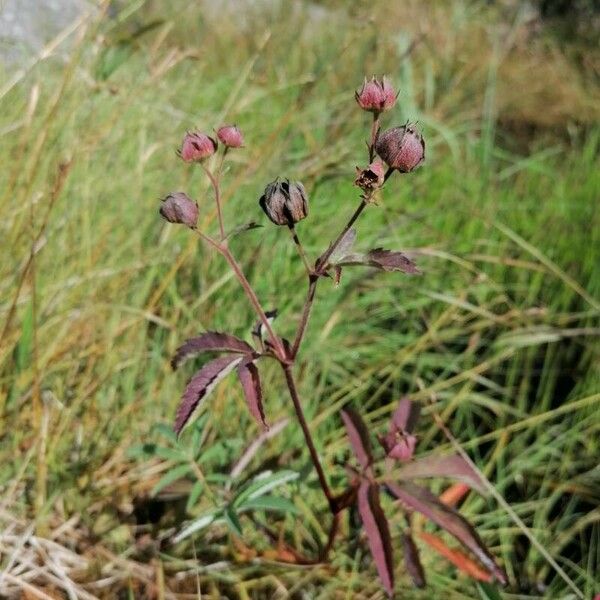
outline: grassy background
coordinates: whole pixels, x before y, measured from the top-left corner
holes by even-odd
[[[158,198],[178,188],[198,198],[203,228],[215,230],[213,204],[202,172],[182,164],[174,153],[185,129],[235,122],[244,130],[247,148],[232,155],[225,185],[225,217],[231,225],[262,218],[256,202],[265,184],[279,174],[302,179],[311,197],[311,215],[298,229],[310,255],[316,257],[354,208],[357,195],[352,185],[354,165],[363,163],[368,121],[351,98],[364,74],[387,73],[402,92],[388,124],[418,119],[427,141],[427,165],[412,175],[392,178],[380,203],[360,221],[358,246],[411,249],[426,275],[418,278],[347,270],[338,290],[322,285],[298,368],[300,387],[323,459],[338,485],[348,448],[337,413],[349,402],[379,431],[397,398],[406,393],[440,415],[499,492],[587,599],[600,590],[595,579],[600,561],[599,473],[600,327],[598,116],[598,49],[554,34],[553,27],[516,3],[434,2],[333,2],[216,9],[185,2],[138,2],[80,24],[68,39],[69,55],[41,59],[20,75],[6,66],[0,81],[1,218],[0,223],[0,409],[1,563],[5,573],[0,592],[62,597],[69,593],[108,597],[196,597],[197,585],[207,597],[373,597],[381,594],[373,566],[359,542],[340,542],[331,567],[306,569],[257,559],[249,562],[223,527],[213,528],[174,548],[165,541],[181,524],[192,475],[165,501],[152,497],[152,489],[172,461],[130,457],[131,446],[161,439],[153,425],[170,422],[187,373],[173,375],[167,361],[181,340],[204,329],[227,330],[246,338],[254,319],[241,292],[219,258],[180,228],[165,226],[157,217]],[[470,495],[463,508],[506,568],[513,583],[502,597],[576,597],[497,500]],[[279,307],[278,332],[291,336],[304,298],[304,272],[283,231],[267,226],[240,236],[231,244],[265,305]],[[258,451],[246,474],[287,466],[303,473],[289,493],[301,514],[271,520],[288,542],[310,554],[324,537],[325,509],[298,429],[293,423]],[[200,463],[204,473],[225,473],[257,432],[236,385],[228,380],[212,396],[204,425],[203,448],[216,448]],[[420,550],[430,578],[425,592],[412,591],[397,551],[397,586],[403,597],[490,597],[424,546]],[[267,364],[262,370],[270,421],[292,414],[278,370]],[[430,417],[422,421],[420,451],[449,452],[449,445]],[[222,501],[223,485],[215,480],[190,510],[198,515]],[[265,543],[248,521],[243,521],[245,541],[257,547]],[[55,552],[63,574],[48,568],[47,552]],[[345,523],[346,537],[356,540],[356,531]],[[392,517],[398,541],[402,518]]]

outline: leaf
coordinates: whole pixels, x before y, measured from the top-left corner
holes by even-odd
[[[240,522],[238,516],[231,506],[227,506],[224,511],[224,515],[225,522],[233,533],[239,537],[243,537],[242,527]]]
[[[165,438],[168,441],[174,444],[178,443],[177,442],[177,436],[173,431],[171,427],[164,423],[159,423],[152,426],[152,431],[155,431]]]
[[[157,483],[153,488],[150,495],[154,496],[163,489],[171,484],[187,475],[191,468],[190,464],[183,464],[173,468],[166,473]]]
[[[424,571],[420,559],[418,550],[416,545],[409,530],[405,530],[402,535],[403,553],[407,570],[415,586],[419,588],[425,587],[426,583]]]
[[[289,470],[283,470],[273,474],[271,471],[265,471],[257,476],[245,487],[237,495],[232,504],[237,507],[248,500],[257,498],[266,494],[273,489],[291,481],[298,479],[299,475],[297,472]]]
[[[503,584],[507,584],[507,577],[503,570],[498,566],[473,527],[457,512],[444,504],[428,490],[409,482],[404,482],[400,485],[387,482],[386,487],[390,493],[409,509],[419,512],[453,536],[477,557],[484,567],[498,579]]]
[[[378,486],[364,479],[359,486],[358,495],[358,507],[360,515],[367,537],[371,553],[381,580],[389,596],[392,597],[394,585],[393,555],[388,523],[380,504]]]
[[[340,266],[366,266],[385,271],[400,271],[409,274],[420,274],[421,272],[417,267],[414,262],[401,252],[397,251],[391,251],[379,248],[367,252],[367,254],[355,253],[346,255],[339,259],[336,264]]]
[[[486,490],[482,480],[478,473],[459,455],[452,455],[448,456],[429,456],[417,459],[409,463],[405,463],[397,473],[403,479],[413,479],[437,477],[445,477],[459,480],[467,484],[472,488],[483,494]]]
[[[466,484],[460,483],[456,483],[447,488],[439,497],[440,501],[445,504],[451,507],[455,507],[466,495],[470,489]]]
[[[349,439],[354,453],[364,470],[369,468],[373,460],[368,430],[361,416],[353,408],[346,408],[341,411],[342,419],[346,428]]]
[[[230,239],[228,238],[234,237],[244,232],[258,228],[264,227],[264,226],[254,221],[249,222],[236,227],[227,234],[225,239]]]
[[[238,375],[250,413],[265,430],[268,430],[268,426],[265,420],[265,416],[262,399],[262,391],[259,374],[258,370],[251,357],[246,358],[238,365],[237,370]]]
[[[344,235],[337,246],[334,251],[331,255],[329,259],[329,263],[335,265],[339,259],[347,255],[351,252],[353,246],[356,239],[357,232],[355,228],[350,228]]]
[[[254,348],[244,341],[232,335],[218,332],[209,331],[197,337],[191,338],[178,348],[171,361],[172,368],[175,370],[184,362],[188,359],[202,352],[224,352],[248,354],[254,353]]]
[[[260,510],[281,512],[286,513],[297,514],[298,510],[292,502],[286,498],[267,495],[254,498],[248,500],[238,507],[238,512],[253,510]]]
[[[236,367],[242,359],[241,357],[231,356],[225,356],[213,360],[204,365],[190,380],[185,390],[180,404],[177,411],[174,429],[175,433],[179,435],[185,426],[191,422],[193,415],[197,412],[201,405],[203,400],[207,397],[221,380]]]
[[[397,407],[391,417],[390,429],[394,429],[402,432],[411,433],[415,430],[416,425],[419,419],[421,410],[421,403],[409,400],[406,396],[399,401],[399,402]]]
[[[202,481],[196,481],[191,490],[186,504],[186,512],[188,512],[193,508],[200,496],[204,488],[204,485]]]
[[[221,513],[218,509],[205,514],[194,520],[177,535],[173,539],[173,543],[177,543],[211,524],[222,522]]]
[[[457,567],[457,568],[476,580],[486,582],[492,582],[492,575],[483,569],[468,556],[459,550],[450,548],[438,537],[427,532],[421,531],[419,535],[426,543]]]

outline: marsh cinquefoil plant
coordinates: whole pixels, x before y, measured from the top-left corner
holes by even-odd
[[[229,373],[236,371],[250,412],[262,428],[267,426],[261,383],[257,363],[267,359],[275,360],[281,368],[295,412],[331,515],[328,540],[316,561],[326,560],[338,534],[341,515],[352,506],[358,509],[374,562],[386,591],[391,595],[394,587],[394,562],[389,525],[380,503],[380,490],[392,497],[406,518],[402,539],[406,566],[416,586],[424,586],[425,578],[411,530],[411,518],[418,512],[457,539],[478,561],[447,547],[437,538],[438,544],[431,544],[473,576],[488,581],[494,578],[504,584],[507,579],[471,525],[457,511],[413,480],[439,476],[456,478],[476,489],[481,489],[481,481],[476,471],[460,456],[413,458],[416,442],[414,428],[419,412],[419,404],[402,399],[393,415],[388,434],[379,438],[384,454],[384,461],[375,462],[366,425],[357,412],[348,407],[341,414],[358,466],[346,465],[348,484],[346,489],[336,493],[331,488],[312,437],[297,389],[294,368],[310,318],[318,284],[327,277],[339,284],[343,268],[354,266],[364,266],[383,271],[398,271],[409,274],[420,273],[411,259],[401,252],[377,248],[364,253],[352,251],[357,231],[352,227],[364,211],[375,202],[386,182],[395,173],[407,174],[415,170],[424,160],[425,142],[414,124],[407,124],[380,131],[380,117],[395,104],[397,96],[389,81],[372,79],[356,91],[356,100],[360,108],[372,114],[367,166],[357,169],[355,184],[361,191],[358,206],[338,235],[314,262],[309,259],[296,232],[295,225],[309,215],[308,195],[302,183],[279,178],[267,185],[258,203],[274,224],[289,229],[307,273],[307,291],[303,309],[294,338],[289,341],[277,335],[272,324],[272,314],[266,311],[228,245],[230,237],[254,225],[242,226],[228,232],[223,221],[221,207],[221,177],[223,164],[229,151],[243,147],[243,133],[234,125],[221,127],[214,138],[202,132],[188,132],[184,138],[179,154],[184,161],[197,164],[204,169],[214,191],[219,229],[215,237],[197,228],[198,205],[183,192],[170,193],[162,202],[159,212],[168,222],[186,225],[226,260],[259,320],[252,331],[254,345],[228,333],[210,331],[188,340],[178,348],[171,362],[175,369],[188,359],[202,353],[217,353],[221,355],[205,363],[188,382],[176,415],[174,430],[177,435],[195,418],[211,391]],[[216,154],[215,168],[209,169],[206,159]],[[392,464],[400,462],[400,467],[392,471]]]

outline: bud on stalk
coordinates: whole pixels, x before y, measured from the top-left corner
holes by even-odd
[[[191,228],[195,228],[199,213],[197,204],[192,200],[183,192],[174,192],[165,197],[162,202],[159,212],[164,219],[171,223],[183,224]]]
[[[212,155],[216,152],[218,145],[216,140],[205,134],[198,132],[187,132],[183,139],[181,148],[178,155],[186,162],[200,162]]]
[[[375,146],[376,152],[390,168],[395,169],[403,173],[407,173],[415,169],[423,162],[425,154],[425,143],[422,136],[414,124],[407,124],[407,125],[390,129],[380,134],[377,139]]]
[[[306,217],[308,213],[308,199],[303,185],[299,182],[291,182],[287,179],[281,181],[277,180],[267,185],[264,192],[259,201],[260,206],[271,221],[277,225],[287,225],[292,228],[293,225]]]
[[[217,136],[220,142],[227,147],[232,148],[237,148],[242,147],[244,142],[242,133],[238,127],[234,125],[227,125],[220,127],[217,131]]]
[[[370,82],[365,79],[361,89],[355,92],[355,98],[358,104],[363,110],[376,113],[380,113],[388,110],[392,108],[396,102],[397,94],[385,76],[381,81],[373,77]]]

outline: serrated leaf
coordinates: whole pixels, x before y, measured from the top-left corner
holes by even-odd
[[[232,504],[237,507],[248,500],[254,499],[264,495],[277,487],[298,479],[299,475],[296,471],[285,470],[274,473],[267,471],[262,473],[256,477],[238,493]]]
[[[401,252],[395,251],[391,251],[380,248],[377,248],[365,254],[357,253],[348,254],[339,259],[336,264],[339,266],[365,266],[374,268],[385,271],[400,271],[409,274],[420,274],[421,272],[417,267],[414,262]]]
[[[407,570],[414,584],[418,588],[423,588],[426,584],[424,570],[421,563],[418,550],[409,530],[403,532],[402,536],[403,554]]]
[[[349,438],[350,443],[355,455],[363,469],[369,468],[373,460],[368,430],[361,416],[353,408],[346,408],[341,411],[341,415]]]
[[[172,369],[177,369],[184,362],[190,358],[204,352],[223,352],[247,354],[251,354],[255,352],[253,348],[246,342],[230,334],[222,333],[213,331],[209,331],[197,337],[192,338],[188,340],[178,348],[171,361]]]
[[[429,456],[415,459],[414,461],[404,464],[398,472],[401,479],[416,479],[423,478],[442,477],[456,479],[465,483],[482,494],[485,493],[486,489],[482,480],[478,473],[472,468],[466,460],[459,455],[453,455],[449,456]]]
[[[358,509],[367,537],[371,553],[381,580],[389,596],[393,596],[394,580],[394,572],[393,555],[388,523],[380,504],[378,486],[364,479],[359,486],[358,495]]]
[[[273,511],[293,514],[297,514],[298,510],[294,504],[289,500],[285,498],[268,495],[264,495],[255,498],[249,499],[237,507],[239,512],[251,510],[258,510]]]
[[[505,585],[508,581],[506,575],[502,569],[498,566],[475,530],[462,515],[444,504],[433,494],[428,490],[409,482],[402,482],[401,485],[387,482],[386,487],[390,493],[409,509],[419,512],[457,539],[464,546],[473,553],[486,569]]]
[[[156,484],[151,491],[151,495],[154,496],[163,489],[168,486],[172,484],[176,481],[182,478],[190,472],[191,468],[190,464],[184,464],[173,468],[166,473]]]
[[[237,367],[238,376],[241,384],[249,411],[263,429],[267,430],[268,428],[265,417],[262,399],[262,391],[258,369],[254,363],[252,358],[245,358]]]
[[[193,521],[181,531],[178,535],[173,538],[173,543],[177,543],[212,524],[221,523],[223,519],[220,515],[222,514],[220,510],[216,510],[206,513]]]
[[[191,379],[187,385],[177,412],[174,430],[178,436],[185,426],[193,420],[193,416],[197,413],[203,402],[210,394],[219,382],[235,368],[241,361],[243,357],[233,356],[225,356],[213,360],[204,365]]]
[[[203,482],[197,481],[192,487],[186,505],[186,512],[190,512],[190,510],[194,507],[200,496],[204,488]]]
[[[225,522],[233,533],[239,537],[243,537],[242,527],[238,517],[234,509],[231,506],[225,507],[224,514],[223,514]]]

